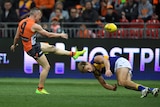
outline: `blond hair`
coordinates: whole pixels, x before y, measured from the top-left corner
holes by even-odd
[[[42,13],[40,9],[35,7],[34,9],[33,7],[30,11],[30,15],[34,15],[35,13],[40,12]]]
[[[78,63],[78,68],[81,73],[85,73],[84,70],[84,68],[87,63],[88,62],[83,61]]]

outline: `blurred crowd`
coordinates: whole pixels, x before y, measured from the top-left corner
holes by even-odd
[[[29,15],[29,11],[34,7],[40,8],[42,10],[43,16],[41,20],[43,22],[48,22],[52,24],[50,27],[51,28],[53,32],[58,32],[58,31],[61,27],[60,23],[64,22],[68,22],[67,27],[72,27],[76,28],[77,27],[86,29],[87,28],[98,27],[96,26],[101,27],[103,23],[110,23],[112,22],[117,23],[122,21],[120,20],[126,20],[130,22],[135,19],[141,19],[145,22],[152,19],[160,20],[160,0],[0,0],[0,22],[18,22]],[[86,26],[85,24],[81,24],[79,25],[73,23],[80,23],[82,22],[95,23],[95,25]],[[93,31],[88,31],[85,33],[88,33],[94,37],[96,36],[91,32]],[[81,32],[80,30],[77,34],[81,37]]]

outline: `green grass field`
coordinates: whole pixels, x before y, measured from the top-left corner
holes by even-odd
[[[37,86],[38,80],[39,79],[23,78],[0,78],[0,107],[160,107],[160,96],[156,97],[157,98],[153,97],[150,93],[146,98],[141,99],[140,97],[141,93],[137,91],[128,90],[122,87],[118,87],[118,90],[115,92],[107,90],[100,86],[97,80],[91,79],[92,80],[86,79],[47,79],[45,89],[46,87],[47,91],[51,93],[50,95],[39,95],[35,94],[35,90]],[[135,81],[142,84],[153,87],[160,87],[160,81]],[[114,84],[117,81],[109,80],[108,83]]]

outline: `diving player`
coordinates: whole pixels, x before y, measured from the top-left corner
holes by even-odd
[[[131,80],[132,74],[132,69],[131,65],[128,60],[122,57],[116,56],[117,57],[112,57],[100,55],[96,55],[91,61],[92,62],[87,62],[81,61],[83,62],[78,63],[78,69],[83,73],[93,73],[95,77],[103,87],[110,90],[114,90],[116,89],[116,85],[110,85],[107,83],[105,81],[102,76],[102,74],[104,74],[108,77],[110,77],[114,74],[116,75],[117,79],[117,81],[118,85],[122,86],[128,89],[136,90],[137,91],[141,91],[142,94],[141,97],[142,98],[146,97],[148,93],[152,93],[154,97],[158,96],[159,90],[159,88],[150,88],[136,83]]]

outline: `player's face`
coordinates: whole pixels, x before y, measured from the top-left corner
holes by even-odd
[[[93,65],[92,67],[91,63],[87,62],[85,66],[83,67],[83,71],[87,73],[88,72],[93,72]]]

